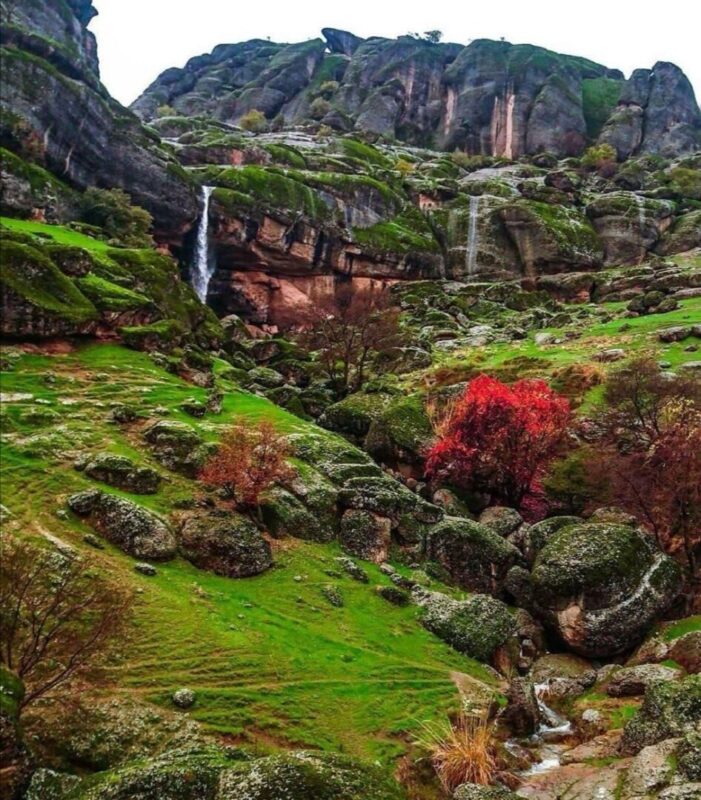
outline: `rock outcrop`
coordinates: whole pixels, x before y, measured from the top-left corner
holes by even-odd
[[[95,38],[86,27],[96,12],[91,3],[81,0],[60,3],[24,1],[8,4],[9,18],[3,12],[1,65],[3,77],[0,93],[0,143],[45,167],[61,181],[81,190],[89,186],[124,188],[136,203],[146,208],[154,215],[156,233],[165,240],[178,241],[197,216],[196,194],[193,183],[160,140],[143,126],[135,115],[112,99],[100,83]],[[34,205],[40,209],[42,200],[39,196]]]
[[[540,47],[479,39],[467,45],[437,43],[409,35],[393,39],[374,37],[364,40],[346,31],[323,29],[323,38],[287,45],[258,40],[217,46],[211,53],[190,59],[183,69],[173,68],[162,73],[132,106],[145,120],[156,118],[158,109],[167,106],[183,116],[208,115],[225,122],[237,122],[253,108],[287,126],[318,120],[341,131],[356,130],[424,146],[436,144],[443,149],[513,158],[545,150],[563,156],[576,154],[601,133],[602,141],[614,142],[624,158],[636,153],[678,153],[696,150],[701,140],[701,119],[692,88],[683,73],[674,64],[658,63],[650,70],[637,70],[627,82],[621,72],[578,57],[558,54]]]

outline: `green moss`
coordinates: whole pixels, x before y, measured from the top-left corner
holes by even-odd
[[[588,137],[593,140],[598,136],[617,104],[623,87],[623,81],[604,77],[586,78],[582,81],[582,103]]]
[[[380,222],[368,228],[362,228],[354,227],[353,232],[353,239],[359,244],[377,251],[404,254],[419,252],[438,253],[440,248],[425,218],[418,209],[409,207],[400,215],[390,220]]]
[[[97,309],[77,287],[73,281],[62,273],[50,259],[36,247],[12,241],[3,240],[0,258],[0,280],[5,287],[31,305],[60,318],[76,324],[86,323],[98,317]]]
[[[76,283],[80,289],[95,305],[100,311],[122,311],[133,310],[147,306],[150,302],[148,298],[142,294],[123,287],[92,273],[82,278],[77,279]]]
[[[675,622],[665,628],[663,636],[666,641],[672,641],[685,635],[692,632],[701,631],[701,615],[695,615]]]
[[[286,144],[269,144],[264,147],[276,163],[285,164],[298,169],[305,169],[307,165],[305,158],[298,149]]]
[[[352,138],[345,138],[340,140],[340,145],[344,154],[363,163],[382,167],[388,169],[392,168],[392,164],[391,160],[372,145],[360,141]]]

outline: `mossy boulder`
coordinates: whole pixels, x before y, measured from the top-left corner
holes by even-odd
[[[516,619],[506,604],[488,595],[476,594],[465,600],[455,600],[442,593],[417,590],[414,596],[423,609],[421,620],[424,626],[459,652],[486,663],[491,662],[496,650],[505,644],[516,631],[517,624]]]
[[[661,553],[647,535],[630,526],[604,523],[566,525],[551,537],[537,556],[531,577],[536,612],[573,651],[591,657],[608,657],[630,649],[639,642],[655,621],[673,602],[681,587],[681,572],[675,561]]]
[[[162,464],[169,469],[192,478],[196,476],[203,465],[212,448],[205,444],[201,436],[190,426],[184,423],[167,420],[160,420],[147,427],[143,434],[145,441],[151,445],[154,457]]]
[[[396,522],[403,514],[411,513],[418,521],[432,523],[442,519],[443,511],[419,497],[397,481],[385,475],[374,477],[352,477],[345,481],[343,487],[339,492],[339,502],[342,507],[366,510],[387,516]]]
[[[141,467],[125,456],[121,456],[110,453],[98,453],[91,457],[84,466],[84,473],[93,479],[130,492],[141,494],[153,494],[158,491],[161,481],[161,476],[154,470],[148,467]]]
[[[642,706],[632,719],[625,726],[620,748],[623,754],[636,754],[643,748],[673,737],[678,737],[701,729],[701,675],[693,675],[677,681],[651,683],[646,690]]]
[[[584,522],[581,518],[574,516],[557,516],[545,519],[531,526],[528,530],[523,538],[523,552],[528,561],[532,564],[538,554],[552,537],[560,530],[566,526],[578,524]]]
[[[18,796],[29,780],[32,764],[29,752],[23,742],[19,719],[21,704],[25,694],[25,688],[21,679],[4,667],[0,667],[0,766],[2,778],[3,797],[13,798]]]
[[[263,537],[253,523],[241,514],[233,512],[221,514],[211,514],[194,516],[184,522],[179,532],[179,545],[181,554],[198,568],[207,570],[226,577],[241,578],[259,574],[271,567],[273,563],[270,545]]]
[[[176,553],[176,540],[173,532],[168,524],[154,513],[130,501],[93,488],[68,497],[68,504],[71,510],[80,517],[87,518],[93,528],[109,541],[133,557],[146,560],[165,561],[174,557]]]
[[[423,398],[417,394],[407,397],[394,398],[370,424],[364,444],[365,449],[379,462],[395,465],[402,464],[421,464],[426,450],[430,445],[434,435],[431,424],[425,409]]]
[[[51,800],[190,800],[317,800],[406,800],[400,785],[378,767],[357,761],[346,756],[316,752],[293,752],[254,759],[234,748],[201,747],[169,751],[155,759],[134,762],[124,767],[84,779],[79,785],[55,795]]]
[[[371,511],[359,509],[347,509],[342,517],[339,537],[342,546],[349,554],[365,560],[380,563],[387,559],[391,540],[391,520]]]
[[[328,429],[348,436],[357,441],[361,440],[368,432],[372,423],[380,417],[391,401],[391,396],[379,393],[375,394],[355,393],[328,407],[319,419],[319,424]]]
[[[696,247],[701,247],[701,208],[677,217],[673,226],[662,238],[655,251],[662,255],[669,255],[691,250]]]
[[[335,538],[335,527],[324,527],[324,521],[311,512],[301,501],[290,492],[280,487],[274,487],[266,492],[261,504],[263,520],[270,534],[276,538],[286,537],[290,536],[301,539],[314,541],[327,542]]]
[[[486,786],[474,784],[463,784],[456,789],[453,795],[453,800],[518,800],[518,796],[508,789],[504,787],[496,786]]]
[[[439,563],[454,582],[465,590],[495,594],[499,593],[502,581],[511,567],[520,559],[520,553],[516,548],[487,526],[467,519],[456,517],[448,517],[432,528],[426,540],[426,559]]]

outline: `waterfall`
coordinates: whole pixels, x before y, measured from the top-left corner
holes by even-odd
[[[468,276],[472,276],[475,272],[478,243],[479,238],[478,225],[479,204],[481,199],[479,195],[470,196],[469,209],[469,222],[466,252],[466,267]]]
[[[635,194],[635,201],[637,206],[638,226],[638,231],[641,242],[641,255],[640,260],[644,262],[647,252],[645,245],[645,231],[646,219],[644,199],[639,195]]]
[[[209,214],[210,198],[214,188],[210,186],[202,186],[202,210],[198,225],[196,243],[193,261],[191,269],[191,283],[198,297],[202,303],[206,303],[209,283],[214,271],[214,263],[210,257],[209,236]]]

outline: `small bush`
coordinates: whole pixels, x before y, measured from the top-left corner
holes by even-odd
[[[256,109],[251,109],[240,118],[239,125],[243,130],[254,133],[262,133],[266,131],[268,127],[267,119],[263,113]]]
[[[148,211],[131,203],[129,195],[121,189],[106,189],[90,188],[81,197],[81,221],[101,228],[109,238],[129,247],[149,247],[154,244],[150,234],[152,218]]]
[[[310,104],[310,114],[314,119],[319,120],[323,118],[331,109],[330,103],[322,97],[318,97]]]

